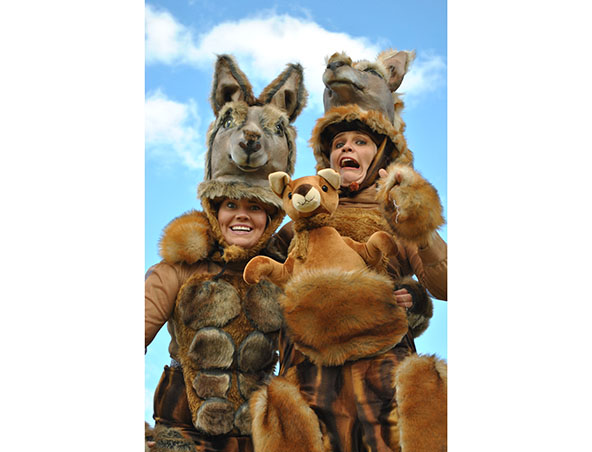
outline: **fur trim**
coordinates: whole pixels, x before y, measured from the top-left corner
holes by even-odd
[[[156,425],[153,431],[153,439],[155,442],[155,446],[149,449],[150,452],[195,452],[195,445],[193,441],[187,438],[185,438],[179,430],[175,428],[169,428],[162,425]]]
[[[252,198],[275,207],[281,210],[282,205],[282,201],[276,194],[272,192],[267,181],[264,187],[251,185],[241,182],[222,182],[215,180],[201,182],[198,187],[198,197],[203,200],[204,198],[210,200],[221,200],[225,198],[237,199]],[[202,205],[204,204],[202,200]]]
[[[404,135],[381,113],[377,111],[366,111],[354,104],[350,104],[333,108],[326,112],[324,116],[318,119],[313,130],[309,144],[312,148],[316,163],[316,171],[331,167],[330,160],[331,141],[334,135],[334,131],[344,127],[347,123],[361,122],[360,129],[366,127],[373,133],[387,138],[387,142],[381,162],[372,174],[368,174],[363,186],[374,183],[377,176],[378,169],[386,167],[394,162],[409,166],[413,166],[413,154],[408,148]]]
[[[185,325],[196,330],[208,326],[222,327],[241,313],[241,301],[237,290],[230,284],[224,280],[204,281],[197,280],[189,282],[182,287],[178,295],[178,307],[180,316]]]
[[[207,257],[213,247],[213,242],[210,232],[210,225],[207,218],[204,213],[193,210],[172,220],[165,228],[159,244],[160,256],[168,263],[177,263],[184,262],[190,264],[194,263]]]
[[[434,356],[422,356],[412,355],[405,359],[395,370],[396,398],[399,417],[401,451],[447,451],[447,364]]]
[[[299,388],[281,377],[275,377],[268,386],[261,388],[251,397],[250,404],[252,421],[252,434],[255,450],[269,452],[282,452],[288,449],[292,452],[324,452],[321,433],[317,416],[307,404],[300,393]]]
[[[417,338],[428,328],[430,320],[433,315],[433,303],[426,290],[422,285],[411,277],[404,277],[396,281],[395,290],[405,288],[412,296],[413,305],[407,312],[409,331],[413,338]]]
[[[340,365],[347,361],[378,354],[395,346],[407,332],[407,322],[404,310],[394,303],[392,281],[387,277],[365,269],[348,272],[332,269],[305,271],[292,278],[285,288],[285,296],[280,299],[280,303],[284,309],[285,320],[297,347],[316,364],[328,366]]]
[[[389,175],[381,183],[377,196],[381,208],[390,225],[398,237],[421,245],[429,242],[433,232],[445,223],[442,213],[442,206],[436,189],[416,171],[409,167],[403,165],[393,164],[387,170]],[[400,182],[396,179],[401,178]]]

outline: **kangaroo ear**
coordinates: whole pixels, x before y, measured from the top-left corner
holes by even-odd
[[[389,72],[389,79],[386,81],[392,93],[402,84],[403,79],[415,57],[415,51],[401,51],[397,52],[392,50],[388,50],[380,54],[378,58]]]
[[[252,87],[246,76],[240,69],[234,58],[229,55],[219,55],[215,65],[214,77],[212,91],[210,98],[211,105],[215,115],[217,116],[219,111],[227,102],[236,101],[245,101],[248,105],[252,105],[256,101],[252,92]]]
[[[292,123],[305,107],[308,95],[303,83],[303,67],[299,64],[289,64],[285,70],[273,81],[265,88],[259,97],[259,101],[265,104],[271,104],[286,112],[289,118]]]
[[[291,178],[287,173],[280,171],[274,172],[268,175],[268,178],[272,191],[281,198],[284,190],[285,186],[291,182]]]
[[[333,188],[337,190],[340,186],[341,180],[340,174],[334,170],[329,168],[319,170],[317,174],[328,182]]]

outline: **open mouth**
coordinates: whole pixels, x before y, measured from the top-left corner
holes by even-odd
[[[360,167],[359,163],[354,159],[350,157],[344,157],[340,160],[339,165],[340,163],[340,168],[350,168],[359,169]]]

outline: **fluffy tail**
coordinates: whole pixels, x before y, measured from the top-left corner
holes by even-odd
[[[260,388],[250,399],[250,405],[252,420],[252,435],[255,452],[277,452],[289,450],[293,452],[323,452],[323,447],[321,433],[317,416],[307,404],[300,393],[298,387],[282,377],[275,377],[268,386]]]
[[[405,359],[397,368],[395,376],[396,396],[399,419],[401,452],[439,452],[447,450],[447,364],[434,356],[422,356],[412,355]]]

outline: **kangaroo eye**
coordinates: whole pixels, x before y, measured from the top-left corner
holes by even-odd
[[[292,192],[289,192],[288,197],[290,199],[292,199]]]
[[[233,124],[233,118],[230,116],[228,116],[223,122],[223,126],[224,128],[228,128],[232,126]]]
[[[327,192],[328,191],[328,187],[325,185],[324,185],[321,187],[324,192]]]
[[[377,77],[383,78],[382,75],[375,70],[371,68],[366,68],[364,71],[364,72],[371,73],[374,75],[379,76]]]
[[[275,133],[278,135],[282,135],[284,133],[283,126],[281,122],[278,122],[275,129]]]

